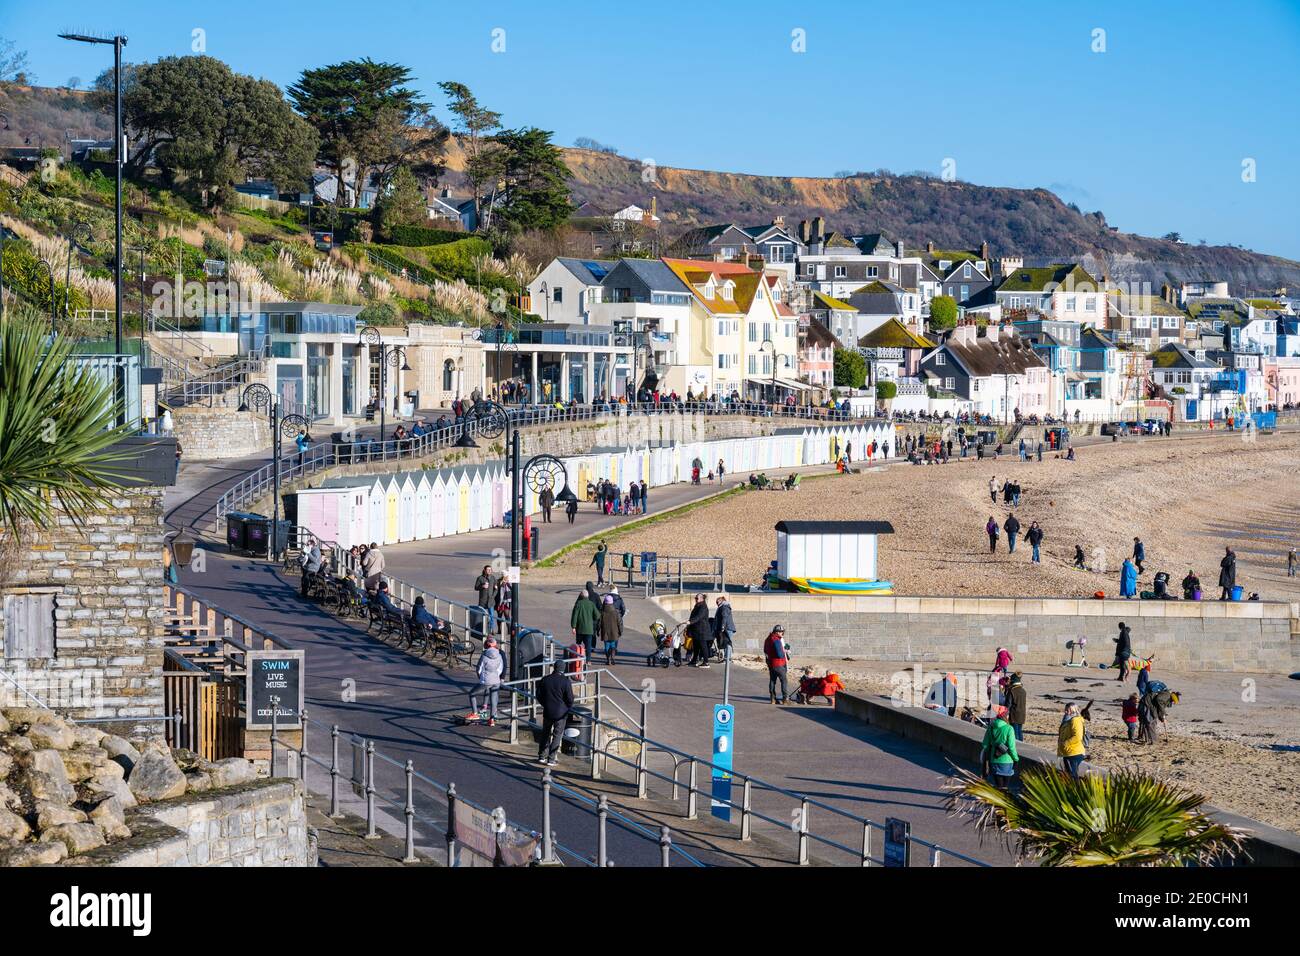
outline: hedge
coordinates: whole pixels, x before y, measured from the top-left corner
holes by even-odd
[[[439,229],[410,225],[398,225],[391,230],[391,240],[394,245],[415,247],[439,245],[445,243],[454,242],[467,237],[467,233],[455,230]]]

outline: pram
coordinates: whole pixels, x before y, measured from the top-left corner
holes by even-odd
[[[647,666],[651,667],[660,666],[667,668],[673,660],[672,653],[675,648],[679,652],[677,663],[680,664],[680,649],[682,645],[682,637],[686,627],[685,623],[676,625],[673,629],[669,630],[662,620],[657,619],[652,623],[650,631],[656,643],[656,650],[647,656]]]
[[[691,473],[691,481],[692,485],[701,485],[700,475],[701,469],[698,467],[693,467]]]
[[[839,676],[831,671],[820,677],[813,676],[810,668],[805,668],[800,676],[799,687],[792,697],[796,703],[802,704],[806,703],[811,704],[814,697],[825,697],[828,703],[833,707],[835,694],[840,690],[846,689]]]

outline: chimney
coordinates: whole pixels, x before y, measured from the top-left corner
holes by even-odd
[[[820,216],[815,216],[812,221],[812,236],[814,240],[819,240],[823,239],[825,234],[824,229],[824,219]]]
[[[996,323],[991,323],[987,326],[986,333],[986,339],[988,343],[993,344],[999,343],[1000,329]]]
[[[774,227],[784,229],[784,217],[781,215],[776,215],[772,220],[772,224]]]
[[[1161,292],[1161,296],[1164,301],[1171,304],[1174,302],[1174,293],[1172,287],[1169,283],[1162,284]]]
[[[989,246],[987,241],[982,241],[979,249],[980,259],[987,261],[989,258]]]
[[[895,244],[896,258],[901,259],[905,257],[905,246],[904,241],[900,239]]]
[[[808,220],[801,220],[798,229],[798,235],[800,242],[807,246],[810,240],[810,230]]]
[[[926,246],[926,250],[927,254],[933,254],[935,250],[935,245],[933,241],[927,241]]]

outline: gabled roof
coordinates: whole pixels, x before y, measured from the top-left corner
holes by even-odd
[[[1110,290],[1110,302],[1119,314],[1125,316],[1175,316],[1186,318],[1186,313],[1158,296],[1148,295],[1130,295],[1120,290]]]
[[[1193,369],[1218,368],[1214,362],[1198,360],[1194,354],[1182,345],[1177,343],[1171,343],[1148,355],[1154,367],[1164,369],[1172,368],[1181,369]]]
[[[1076,263],[1055,265],[1042,268],[1020,268],[1011,273],[998,288],[997,292],[1016,292],[1020,291],[1043,292],[1050,286],[1069,289],[1081,286],[1089,287],[1095,291],[1100,291],[1102,285]]]
[[[857,312],[856,308],[848,303],[820,292],[814,291],[812,296],[816,305],[834,311],[838,311]]]
[[[740,264],[698,260],[666,259],[661,261],[688,287],[698,302],[714,314],[746,314],[751,307],[761,275]],[[719,295],[709,300],[696,287],[705,283],[711,274],[717,281],[730,280],[736,285],[730,302]]]
[[[904,290],[898,285],[877,279],[853,291],[852,295],[865,294],[903,294]]]
[[[563,257],[558,257],[556,261],[560,263],[577,278],[586,285],[599,285],[611,269],[617,264],[617,260],[586,260]]]
[[[936,344],[911,331],[895,316],[860,338],[858,346],[872,348],[932,349]]]
[[[873,233],[860,236],[855,244],[865,255],[891,255],[896,251],[893,243],[880,233]]]
[[[807,325],[806,332],[808,344],[817,347],[827,347],[838,348],[842,347],[837,337],[823,324],[815,318],[810,318]]]
[[[649,288],[654,291],[662,291],[681,293],[688,291],[679,276],[660,259],[625,258],[618,261],[618,266],[629,270]]]
[[[990,341],[987,336],[978,337],[973,344],[960,343],[952,331],[946,335],[941,347],[953,356],[973,377],[984,377],[995,375],[1020,374],[1031,368],[1047,368],[1046,363],[1028,342],[1016,333],[1003,331],[996,343]]]
[[[1082,330],[1081,337],[1081,347],[1100,348],[1116,348],[1115,343],[1103,332],[1092,326],[1087,326]]]

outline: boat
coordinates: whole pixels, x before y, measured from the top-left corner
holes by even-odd
[[[867,580],[851,578],[813,578],[795,577],[787,580],[793,590],[803,593],[853,595],[891,595],[893,591],[891,581]]]

